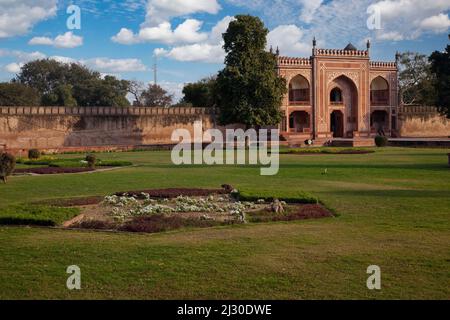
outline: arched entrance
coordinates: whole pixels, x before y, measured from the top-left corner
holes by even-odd
[[[331,110],[339,108],[339,113],[334,111],[330,122],[335,126],[330,127],[330,131],[334,133],[334,137],[342,137],[351,138],[354,136],[354,132],[358,132],[358,90],[354,82],[346,76],[342,75],[333,80],[330,84],[329,89],[329,107]]]
[[[333,111],[330,116],[330,122],[331,132],[333,133],[333,137],[338,138],[343,138],[344,136],[344,116],[342,112],[338,110],[337,111]]]
[[[379,110],[372,112],[370,122],[371,120],[371,131],[380,135],[385,135],[388,133],[389,129],[389,115],[387,111]]]
[[[311,125],[310,116],[308,112],[304,111],[295,111],[290,114],[290,126],[291,132],[306,133],[312,132],[311,131]]]

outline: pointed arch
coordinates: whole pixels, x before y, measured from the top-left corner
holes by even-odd
[[[378,76],[372,80],[370,88],[370,97],[371,105],[374,106],[388,106],[390,103],[389,94],[390,90],[389,83],[384,77],[380,76]]]
[[[289,103],[292,105],[306,105],[310,104],[310,84],[308,80],[304,76],[299,74],[291,79],[289,83]]]
[[[330,103],[331,113],[338,108],[342,111],[343,125],[343,134],[335,132],[335,136],[352,137],[354,132],[358,131],[359,125],[358,121],[359,113],[359,95],[358,88],[354,81],[345,74],[341,74],[334,78],[330,83],[328,88],[329,102]],[[335,124],[341,122],[336,120],[341,118],[335,118]],[[333,116],[338,117],[337,113]]]

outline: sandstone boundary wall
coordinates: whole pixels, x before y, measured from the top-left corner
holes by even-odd
[[[193,136],[193,122],[202,120],[204,130],[214,127],[214,117],[213,110],[201,108],[145,108],[81,107],[0,107],[0,150],[5,149],[16,154],[26,152],[30,149],[35,148],[48,152],[56,152],[94,150],[102,151],[120,149],[128,149],[146,145],[173,144],[171,136],[174,129],[188,129]]]
[[[439,114],[437,108],[425,106],[404,106],[399,109],[398,116],[400,136],[404,138],[450,138],[450,120]]]

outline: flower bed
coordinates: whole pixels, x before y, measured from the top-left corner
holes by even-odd
[[[289,203],[268,197],[245,201],[235,198],[236,194],[230,194],[226,189],[169,189],[149,190],[149,193],[143,192],[136,192],[120,193],[105,197],[101,204],[90,206],[82,209],[81,219],[74,219],[73,223],[65,224],[71,228],[153,233],[186,228],[202,228],[256,222],[288,221],[332,217],[333,213],[320,204],[316,198],[302,193],[297,202],[291,197]],[[208,196],[198,196],[200,194]]]
[[[226,194],[230,192],[225,189],[198,189],[194,188],[190,189],[186,188],[170,188],[168,189],[161,189],[145,190],[137,191],[121,192],[114,194],[117,196],[126,196],[140,198],[142,199],[142,195],[147,195],[153,198],[165,198],[172,199],[180,196],[195,197],[205,197],[216,194]]]

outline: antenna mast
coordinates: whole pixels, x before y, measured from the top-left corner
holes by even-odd
[[[153,73],[154,71],[154,85],[157,85],[157,73],[158,69],[157,62],[157,55],[155,55],[154,58]]]

